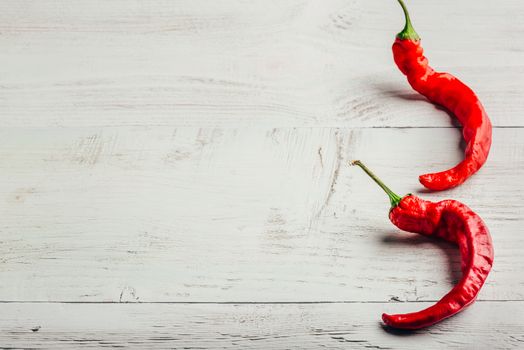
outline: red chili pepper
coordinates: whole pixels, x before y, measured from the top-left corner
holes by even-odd
[[[466,142],[465,156],[463,161],[451,169],[437,173],[426,174],[419,177],[419,181],[430,190],[443,190],[460,185],[481,168],[487,159],[491,144],[492,136],[492,125],[479,99],[471,89],[454,76],[448,73],[440,73],[433,70],[428,64],[428,60],[423,54],[423,50],[420,44],[420,38],[413,28],[407,9],[402,0],[398,0],[404,11],[406,22],[404,29],[398,34],[392,48],[395,61],[398,67],[407,77],[412,88],[424,96],[430,101],[447,109],[452,112],[463,126],[463,136]]]
[[[440,238],[458,245],[461,255],[462,278],[454,288],[434,305],[421,311],[405,314],[389,315],[383,313],[382,318],[385,324],[394,328],[407,329],[418,329],[432,325],[461,311],[475,300],[491,269],[494,257],[492,242],[488,229],[480,217],[464,204],[454,200],[444,200],[436,203],[424,200],[411,194],[401,197],[393,192],[364,165],[359,160],[351,163],[360,167],[388,194],[391,202],[389,217],[392,223],[402,230],[421,234],[426,236]]]

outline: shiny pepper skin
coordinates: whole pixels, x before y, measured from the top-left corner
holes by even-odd
[[[395,193],[387,186],[369,169],[361,161],[357,160],[350,164],[358,166],[372,178],[384,191],[388,195],[391,205],[389,216],[390,221],[401,230],[416,233],[433,238],[442,239],[457,245],[460,249],[462,277],[452,290],[434,305],[421,311],[405,314],[389,315],[383,313],[382,318],[385,324],[391,327],[402,329],[417,329],[427,327],[456,314],[473,302],[476,298],[492,267],[494,256],[493,246],[489,230],[481,218],[468,207],[462,203],[454,200],[445,200],[438,202],[427,201],[411,194],[401,197]]]
[[[407,195],[401,199],[398,205],[391,209],[389,216],[392,223],[402,230],[416,233],[435,238],[443,239],[457,245],[460,250],[461,258],[462,278],[453,289],[434,305],[421,311],[405,314],[389,315],[383,313],[382,318],[385,324],[394,328],[407,329],[418,329],[432,325],[461,311],[475,300],[491,269],[494,257],[492,242],[488,229],[480,217],[464,204],[454,200],[447,200],[436,202],[427,201],[413,195]]]
[[[487,160],[492,140],[492,126],[488,116],[479,99],[471,89],[454,76],[448,73],[440,73],[435,71],[430,67],[421,47],[419,39],[404,39],[397,37],[392,47],[395,63],[404,75],[406,75],[412,88],[434,103],[443,106],[453,114],[463,126],[463,137],[466,142],[465,156],[462,162],[448,170],[437,173],[426,174],[419,177],[419,181],[428,189],[436,191],[448,189],[460,185],[481,168]]]

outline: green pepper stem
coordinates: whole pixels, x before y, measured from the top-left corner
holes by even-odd
[[[369,176],[385,191],[389,198],[391,203],[391,207],[393,208],[397,206],[400,202],[402,198],[396,194],[387,186],[369,169],[359,160],[351,161],[351,165],[356,165],[360,167]]]
[[[404,28],[401,32],[397,34],[397,38],[398,38],[402,40],[420,40],[419,36],[414,29],[410,19],[409,13],[405,4],[403,0],[398,0],[398,1],[402,8],[405,16],[405,24]]]

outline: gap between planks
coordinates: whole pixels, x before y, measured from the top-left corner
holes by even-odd
[[[462,125],[456,126],[390,126],[386,125],[382,126],[354,126],[334,125],[302,126],[278,125],[273,127],[264,125],[258,126],[252,126],[210,125],[205,126],[191,125],[152,124],[145,125],[141,124],[128,124],[118,125],[113,124],[109,125],[97,125],[75,126],[61,126],[55,129],[97,129],[103,128],[106,129],[121,128],[142,128],[146,129],[153,128],[163,128],[163,127],[175,129],[225,129],[223,130],[234,129],[250,130],[257,129],[296,129],[300,130],[315,129],[342,129],[355,130],[378,129],[462,129]],[[22,129],[54,129],[56,127],[36,126],[30,126],[26,127],[16,126],[9,126],[3,129],[19,130]],[[516,125],[514,126],[503,125],[497,126],[493,125],[492,129],[523,129],[524,127]]]
[[[340,301],[254,301],[250,302],[242,301],[237,302],[233,301],[155,301],[138,302],[120,301],[58,301],[29,301],[25,300],[17,301],[0,301],[0,304],[95,304],[141,304],[145,305],[150,304],[188,305],[311,305],[334,304],[406,304],[411,303],[415,304],[426,303],[435,303],[440,300],[410,300],[400,301],[392,300],[388,301],[370,300],[360,301],[356,300]],[[479,300],[476,300],[475,303],[495,303],[518,302],[524,302],[524,299],[507,299],[503,300],[491,299],[483,299]]]

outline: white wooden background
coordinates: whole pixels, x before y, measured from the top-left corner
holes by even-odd
[[[454,73],[470,85],[482,99],[495,127],[491,158],[479,174],[459,188],[444,193],[425,193],[416,179],[420,173],[445,169],[461,159],[460,132],[447,115],[413,92],[394,65],[390,49],[394,36],[404,25],[401,10],[395,0],[192,0],[158,1],[0,0],[0,347],[38,349],[120,347],[143,348],[349,348],[353,349],[514,348],[524,347],[524,173],[524,4],[521,0],[491,1],[407,1],[433,67]],[[467,203],[484,218],[491,229],[496,251],[495,266],[476,304],[463,313],[429,329],[412,333],[394,332],[381,328],[380,313],[415,311],[439,299],[460,276],[459,252],[452,246],[398,231],[387,221],[388,199],[360,170],[346,166],[355,157],[363,160],[400,194],[412,192],[433,200],[453,198]]]

